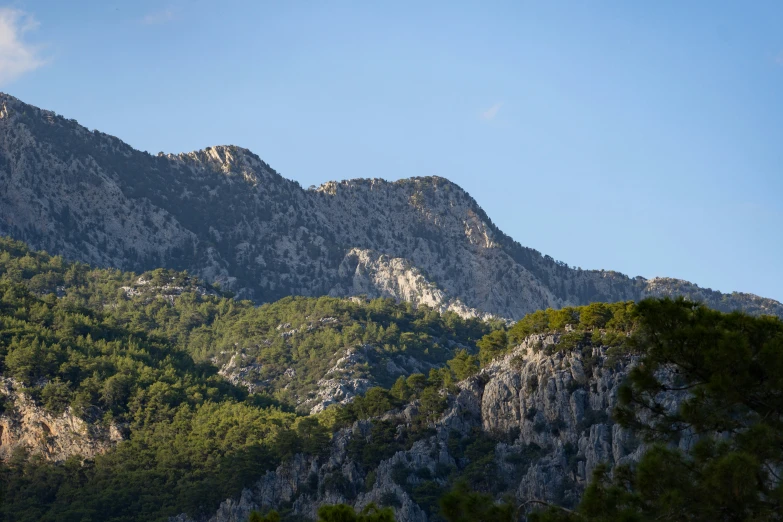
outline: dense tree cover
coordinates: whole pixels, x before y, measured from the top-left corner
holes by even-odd
[[[484,336],[477,343],[479,350],[479,360],[480,364],[485,366],[497,357],[505,352],[509,346],[508,333],[504,330],[500,329],[492,332]]]
[[[507,500],[498,502],[491,495],[477,492],[473,490],[463,481],[458,481],[451,490],[436,488],[437,497],[432,498],[433,510],[430,514],[430,520],[449,522],[515,522],[518,510],[513,501]],[[317,522],[391,522],[395,520],[392,507],[378,508],[372,503],[358,513],[352,507],[344,504],[326,505],[319,508]],[[265,518],[257,513],[251,515],[249,522],[274,522],[278,520],[276,512],[272,512]],[[414,495],[426,489],[431,482],[426,482],[424,487],[419,487]],[[422,505],[422,501],[418,501],[418,505]]]
[[[264,515],[259,512],[254,510],[249,514],[248,522],[280,522],[281,518],[278,512],[273,510]]]
[[[442,516],[447,522],[514,522],[516,514],[513,503],[505,501],[499,503],[494,500],[492,496],[471,490],[465,482],[458,482],[452,490],[442,496],[439,502]]]
[[[357,513],[352,507],[343,504],[321,506],[318,511],[318,522],[394,522],[394,514],[392,508],[379,508],[373,504],[370,504]]]
[[[409,354],[435,366],[428,376],[416,374],[398,379],[393,391],[377,387],[345,408],[332,410],[337,426],[378,415],[418,398],[420,421],[406,439],[384,447],[407,447],[428,433],[426,423],[447,405],[441,390],[479,369],[471,343],[490,331],[488,324],[381,299],[363,303],[327,298],[292,298],[260,307],[219,296],[216,290],[182,273],[161,269],[138,276],[113,270],[99,270],[29,250],[21,243],[0,238],[0,372],[21,382],[25,393],[54,414],[68,410],[90,422],[112,423],[123,428],[129,438],[107,454],[81,464],[77,458],[58,466],[20,454],[0,469],[4,515],[14,520],[157,520],[180,512],[205,513],[283,459],[297,452],[318,453],[328,447],[330,417],[297,417],[266,395],[253,395],[226,382],[207,359],[228,349],[253,354],[271,374],[292,367],[310,382],[321,376],[334,354],[363,343],[376,345],[379,354]],[[377,423],[375,442],[386,440],[387,425]],[[376,454],[372,445],[352,448],[353,454]]]
[[[592,349],[597,343],[642,358],[622,393],[615,419],[654,443],[636,467],[599,468],[576,513],[557,509],[532,515],[540,520],[779,520],[783,496],[779,471],[783,468],[783,327],[780,319],[718,313],[686,301],[656,300],[538,311],[507,328],[382,299],[365,302],[328,298],[289,298],[261,307],[233,299],[185,274],[161,269],[138,276],[113,270],[97,270],[27,249],[22,243],[0,239],[0,374],[19,380],[26,394],[53,414],[68,410],[90,422],[119,425],[128,439],[106,454],[84,463],[77,457],[56,465],[19,453],[0,468],[0,514],[7,520],[163,520],[182,511],[195,515],[207,513],[282,460],[298,452],[316,454],[328,447],[329,429],[369,418],[369,434],[351,439],[348,452],[367,474],[366,487],[375,481],[373,469],[382,460],[432,434],[431,422],[446,409],[448,391],[532,334],[558,332],[561,340],[555,349]],[[459,467],[394,471],[394,478],[434,520],[504,520],[511,515],[511,505],[491,500],[503,488],[492,451],[498,440],[477,432],[469,437],[449,437],[447,444]],[[286,404],[302,398],[345,351],[367,345],[367,373],[382,384],[348,405],[330,408],[320,416],[297,417]],[[272,395],[252,394],[225,381],[213,366],[238,351],[257,363]],[[411,355],[432,368],[427,372],[396,377],[379,369],[395,355]],[[320,514],[322,520],[390,520],[387,509],[362,513],[335,505]],[[413,402],[417,405],[401,433],[395,419],[379,420],[387,412]],[[675,412],[658,403],[662,391],[690,393]],[[333,477],[320,486],[353,497],[358,491],[342,491],[346,481]],[[286,377],[287,391],[280,386],[286,369],[294,369],[296,378]],[[690,437],[693,443],[690,453],[675,448]],[[394,506],[398,499],[386,497],[383,506]],[[272,512],[257,519],[275,520]]]
[[[447,366],[431,370],[428,378],[419,373],[399,377],[391,388],[373,387],[363,396],[356,397],[353,401],[334,410],[334,421],[336,426],[346,426],[357,420],[367,419],[380,416],[390,410],[401,407],[412,401],[416,401],[417,418],[424,424],[433,420],[435,416],[443,412],[447,405],[445,393],[458,380],[450,366],[455,360],[461,360],[463,351],[459,351],[455,358],[448,362]]]
[[[621,466],[610,472],[600,465],[577,511],[556,508],[531,515],[533,520],[551,521],[756,520],[781,520],[783,452],[783,321],[770,317],[755,318],[741,313],[724,314],[687,301],[664,299],[611,305],[597,304],[552,313],[548,311],[533,313],[508,331],[493,331],[478,342],[482,365],[507,350],[507,346],[530,334],[561,330],[561,344],[568,349],[570,339],[574,347],[613,344],[616,354],[636,354],[641,360],[621,392],[621,405],[615,412],[614,419],[652,444],[636,467]],[[414,488],[406,481],[409,471],[401,468],[396,479],[435,520],[511,520],[514,513],[536,503],[516,506],[494,503],[492,494],[503,489],[494,468],[493,449],[496,442],[477,433],[469,440],[449,439],[450,454],[466,458],[467,467],[443,471],[439,478],[458,483],[450,494],[431,479]],[[375,421],[368,443],[361,443],[357,461],[386,458],[404,446],[396,444],[394,424]],[[437,389],[435,370],[429,378],[417,374],[397,381],[388,393],[375,392],[386,401],[411,397],[428,389]],[[660,401],[662,393],[687,393],[677,410],[667,410]],[[679,449],[683,440],[690,440],[688,452]],[[475,373],[479,363],[474,359],[470,365]]]
[[[81,465],[77,457],[61,466],[47,463],[36,457],[26,459],[21,454],[2,468],[3,505],[0,511],[9,520],[162,520],[182,512],[201,514],[214,510],[225,497],[236,495],[242,488],[298,449],[293,415],[236,403],[207,403],[196,409],[180,407],[171,421],[159,421],[144,429],[133,431],[130,440],[121,443],[113,450]]]
[[[568,307],[558,310],[549,309],[537,311],[527,315],[512,326],[508,331],[509,339],[512,343],[518,343],[531,334],[538,333],[561,332],[566,329],[566,325],[570,325],[577,330],[589,330],[595,328],[621,332],[627,332],[631,330],[634,324],[633,314],[635,305],[632,301],[626,302],[608,303],[592,303],[588,305],[577,307]]]
[[[0,281],[0,372],[20,380],[23,392],[56,414],[67,409],[91,422],[113,423],[124,426],[130,437],[113,450],[82,465],[77,458],[58,466],[19,454],[0,469],[1,514],[5,519],[18,521],[67,520],[160,520],[183,511],[195,514],[214,509],[218,503],[290,455],[300,451],[321,452],[330,434],[313,418],[300,418],[270,405],[270,399],[251,395],[220,378],[212,365],[197,362],[166,339],[118,325],[115,317],[51,295],[36,297],[23,285]]]
[[[63,300],[78,306],[109,312],[116,324],[131,330],[143,331],[167,340],[199,361],[215,360],[218,364],[225,363],[236,352],[247,355],[247,361],[257,363],[256,378],[282,401],[297,405],[314,388],[316,383],[346,350],[364,346],[368,364],[364,374],[355,377],[372,377],[383,386],[391,386],[396,376],[387,372],[387,359],[399,355],[410,356],[425,364],[441,366],[455,355],[455,346],[475,352],[475,342],[494,327],[477,319],[463,319],[451,312],[441,314],[424,306],[415,309],[410,303],[397,303],[390,299],[377,299],[364,303],[345,299],[290,297],[258,307],[247,301],[239,301],[214,295],[214,289],[182,272],[160,269],[143,274],[144,285],[135,284],[138,276],[113,270],[91,269],[83,264],[63,262],[61,258],[30,250],[21,242],[0,238],[0,280],[24,285],[38,296],[57,291]]]
[[[76,414],[88,420],[100,412],[106,421],[129,423],[135,428],[170,417],[181,404],[195,406],[209,400],[244,399],[248,393],[229,384],[219,376],[213,366],[194,362],[188,354],[171,346],[167,341],[138,330],[131,330],[118,326],[113,317],[57,298],[51,294],[43,298],[36,297],[21,285],[12,285],[0,280],[0,372],[23,383],[28,394],[42,402],[45,407],[54,413],[60,413],[70,405]]]
[[[652,444],[637,466],[616,468],[611,475],[604,466],[599,468],[576,513],[556,509],[534,516],[538,521],[697,521],[738,520],[771,521],[783,519],[783,369],[783,322],[773,317],[755,318],[739,312],[724,314],[684,300],[645,300],[636,307],[637,330],[627,349],[642,356],[642,362],[633,370],[621,395],[621,404],[613,416]],[[667,408],[662,401],[662,393],[688,392],[677,408]],[[682,451],[682,441],[689,441],[690,451]]]
[[[629,301],[614,303],[592,303],[588,305],[576,307],[568,307],[558,310],[549,309],[536,311],[527,315],[508,328],[496,328],[477,341],[478,353],[478,360],[470,363],[475,366],[478,362],[483,367],[496,358],[507,353],[531,335],[535,334],[558,333],[562,334],[558,345],[559,349],[576,348],[582,341],[591,339],[594,344],[600,341],[602,346],[618,347],[627,342],[629,334],[635,328],[635,303]]]

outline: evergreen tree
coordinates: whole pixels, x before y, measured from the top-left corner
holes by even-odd
[[[614,417],[652,445],[635,467],[617,467],[610,475],[605,467],[599,467],[576,513],[554,508],[530,517],[538,522],[589,521],[774,521],[783,520],[783,396],[783,322],[773,317],[755,318],[739,312],[724,314],[682,299],[644,300],[636,309],[637,331],[629,347],[642,360],[631,372],[627,386],[621,389],[621,403]],[[678,393],[688,393],[675,409],[667,407],[661,398]],[[694,442],[688,452],[679,449],[684,437]]]
[[[394,522],[394,516],[392,508],[379,508],[371,503],[358,513],[351,507],[345,504],[321,506],[318,510],[318,522]]]

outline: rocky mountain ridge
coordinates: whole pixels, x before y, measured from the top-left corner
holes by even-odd
[[[298,455],[244,490],[239,498],[225,500],[216,513],[199,522],[231,522],[245,520],[251,510],[288,509],[291,515],[314,519],[319,504],[345,502],[361,508],[372,502],[394,507],[396,519],[403,522],[425,522],[431,518],[427,498],[448,482],[448,474],[457,470],[463,476],[483,475],[481,480],[489,480],[496,496],[509,495],[521,503],[532,499],[564,506],[576,505],[597,464],[605,463],[611,466],[636,461],[643,453],[646,446],[631,433],[612,421],[611,413],[617,402],[617,391],[635,362],[633,356],[612,357],[606,346],[584,346],[577,350],[561,349],[561,334],[537,334],[459,385],[459,392],[449,397],[449,407],[409,449],[399,451],[370,470],[359,462],[351,446],[376,437],[372,427],[382,419],[360,421],[336,434],[328,454],[323,457]],[[398,436],[410,429],[419,411],[416,402],[382,417],[396,425]],[[661,401],[669,408],[675,408],[684,395],[672,394]],[[479,451],[464,450],[467,443],[480,445]],[[183,514],[171,522],[194,522]],[[687,449],[689,440],[684,436],[680,445]]]
[[[537,309],[669,295],[686,295],[719,310],[743,309],[752,313],[783,316],[782,303],[749,294],[721,294],[680,280],[631,278],[616,272],[575,269],[514,241],[497,228],[475,201],[458,186],[440,177],[412,178],[395,182],[372,179],[329,182],[308,191],[279,175],[255,154],[236,146],[211,147],[186,154],[149,154],[135,150],[115,137],[89,130],[50,111],[30,106],[7,94],[0,94],[0,232],[28,242],[31,246],[91,264],[140,271],[161,266],[189,271],[255,302],[269,302],[288,295],[353,295],[386,296],[470,316],[492,315],[514,319]]]

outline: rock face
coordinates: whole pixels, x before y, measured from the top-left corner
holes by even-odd
[[[258,376],[261,369],[261,365],[252,361],[248,361],[248,357],[245,353],[235,352],[230,358],[228,362],[220,367],[218,373],[233,384],[247,388],[250,393],[254,393],[259,386],[260,382]],[[218,362],[217,358],[212,358],[213,365]]]
[[[403,258],[393,258],[371,250],[354,248],[347,253],[338,269],[340,280],[345,282],[334,287],[329,293],[334,296],[349,295],[378,295],[392,297],[400,301],[407,301],[417,306],[426,305],[441,312],[452,311],[464,318],[472,317],[489,318],[491,314],[467,306],[458,298],[450,297],[409,261]]]
[[[19,391],[20,385],[11,379],[0,378],[0,397],[3,401],[5,410],[0,416],[0,461],[7,461],[17,449],[23,449],[33,454],[38,454],[51,461],[62,461],[76,454],[82,458],[89,459],[110,449],[114,444],[122,439],[122,434],[115,426],[107,429],[95,424],[89,424],[67,411],[59,415],[53,415],[36,406],[32,401]]]
[[[607,348],[587,346],[561,351],[558,335],[533,335],[511,353],[482,370],[479,374],[461,383],[457,395],[449,397],[449,406],[445,413],[431,425],[432,431],[417,441],[406,451],[399,451],[370,471],[352,460],[349,451],[351,440],[372,439],[372,421],[361,421],[335,435],[328,457],[318,458],[298,455],[245,490],[239,499],[228,499],[208,522],[244,521],[252,509],[289,508],[296,514],[313,519],[318,506],[325,503],[346,502],[360,508],[370,503],[394,505],[397,519],[404,522],[424,522],[429,519],[426,510],[415,502],[411,492],[427,481],[442,487],[447,483],[443,470],[466,470],[472,458],[458,452],[459,441],[486,440],[490,449],[479,457],[489,456],[497,496],[510,494],[519,501],[541,500],[566,506],[576,505],[597,464],[604,462],[612,466],[638,459],[645,448],[632,434],[613,422],[610,415],[617,401],[618,388],[635,362],[630,356],[614,360],[607,355]],[[403,410],[384,417],[398,424],[397,432],[408,429],[416,413],[416,404],[410,404]],[[662,402],[669,407],[675,407],[683,397],[671,395]]]
[[[31,246],[97,265],[140,271],[160,267],[183,269],[260,303],[291,295],[351,295],[388,296],[470,316],[489,314],[514,319],[540,308],[637,299],[647,296],[683,295],[698,299],[719,310],[740,309],[783,316],[782,303],[748,294],[720,294],[679,280],[631,278],[613,271],[580,271],[520,245],[501,232],[466,192],[442,177],[413,178],[392,183],[377,179],[330,182],[309,191],[282,177],[250,151],[234,146],[211,147],[187,154],[155,156],[135,150],[114,137],[82,127],[75,122],[0,93],[0,233],[28,242]]]

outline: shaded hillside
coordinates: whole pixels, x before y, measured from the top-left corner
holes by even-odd
[[[415,309],[408,303],[397,303],[389,299],[368,300],[324,297],[316,298],[290,297],[257,307],[250,301],[239,301],[219,295],[218,291],[185,273],[159,269],[138,275],[113,269],[92,269],[85,264],[64,262],[62,258],[30,250],[21,242],[0,238],[0,283],[18,286],[44,299],[110,315],[113,323],[130,331],[154,335],[200,363],[214,364],[225,378],[251,392],[265,393],[300,411],[321,410],[334,402],[346,402],[373,386],[390,386],[399,375],[422,373],[444,365],[460,349],[477,352],[476,341],[491,330],[491,325],[478,319],[463,319],[453,312],[440,313],[423,306]]]

